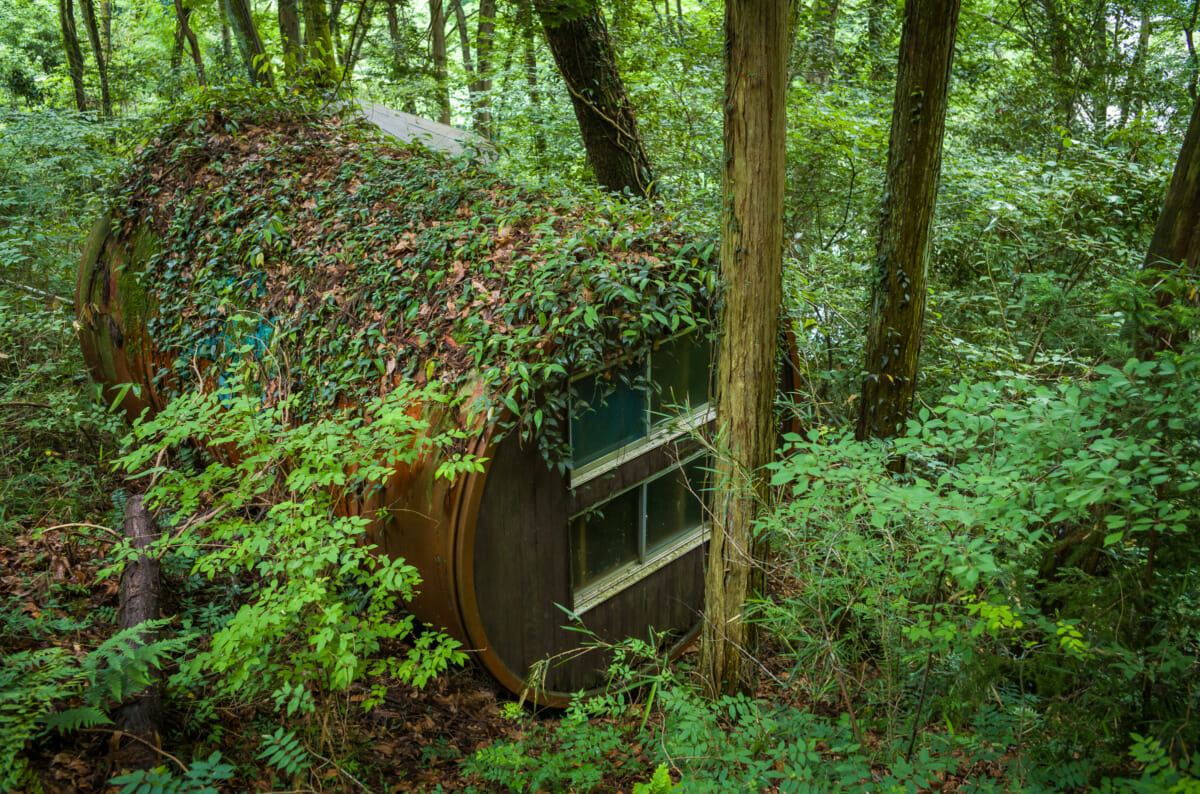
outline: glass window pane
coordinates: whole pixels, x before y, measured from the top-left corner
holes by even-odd
[[[694,410],[707,403],[711,363],[710,346],[707,339],[699,335],[676,338],[664,344],[651,355],[651,377],[655,385],[651,408],[653,421],[658,422],[670,416],[677,415],[685,404]]]
[[[650,552],[688,531],[700,526],[703,521],[702,503],[706,458],[699,457],[646,484],[646,551]]]
[[[574,384],[577,400],[570,427],[573,466],[578,467],[597,459],[645,435],[645,390],[632,387],[639,372],[637,367],[628,366],[619,372],[601,373],[583,379]]]
[[[640,488],[634,488],[597,508],[573,519],[571,523],[572,580],[574,588],[580,588],[638,558],[638,542],[640,510]]]

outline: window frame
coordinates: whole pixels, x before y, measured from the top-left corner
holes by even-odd
[[[681,530],[678,535],[652,551],[646,550],[647,489],[650,484],[685,468],[697,460],[709,458],[703,447],[694,446],[681,454],[679,449],[674,450],[669,464],[628,485],[601,494],[571,512],[566,529],[571,538],[568,542],[573,613],[581,615],[706,543],[711,535],[711,524],[700,494],[693,492],[702,501],[702,519],[698,525]],[[653,368],[654,355],[666,344],[687,336],[682,334],[664,340],[656,349],[647,352],[639,377],[646,382],[645,416],[646,430],[644,435],[581,466],[569,468],[569,486],[573,492],[645,456],[659,452],[693,432],[711,423],[715,417],[715,407],[711,398],[683,413],[657,418],[652,410]],[[638,490],[637,558],[622,564],[585,585],[575,584],[573,523],[634,489]],[[585,372],[571,378],[572,387],[580,381],[621,366],[619,361],[609,367]],[[568,437],[574,451],[574,439]]]

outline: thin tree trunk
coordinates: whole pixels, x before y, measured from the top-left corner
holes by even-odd
[[[80,10],[84,20],[85,29],[97,64],[101,93],[101,106],[104,116],[111,118],[112,114],[112,105],[109,86],[107,64],[99,26],[93,0],[80,0]]]
[[[84,65],[82,51],[79,43],[74,15],[73,0],[59,0],[59,13],[61,30],[68,67],[69,76],[72,83],[76,107],[78,111],[83,112],[87,110],[87,101],[83,78]]]
[[[451,124],[451,108],[447,74],[448,59],[445,34],[445,17],[443,0],[430,0],[431,32],[431,52],[435,75],[438,121],[445,124]]]
[[[570,95],[590,165],[600,186],[615,193],[628,190],[635,195],[649,195],[653,190],[653,177],[629,100],[617,69],[613,46],[596,2],[587,3],[583,10],[571,0],[538,0],[536,6],[552,53]]]
[[[1200,99],[1194,103],[1190,121],[1143,266],[1143,275],[1150,284],[1159,308],[1164,310],[1188,292],[1195,297],[1193,282],[1200,269],[1200,155]],[[1135,339],[1135,351],[1138,359],[1149,360],[1158,352],[1175,349],[1179,341],[1180,329],[1157,317],[1150,322],[1142,322]]]
[[[410,74],[411,68],[406,57],[407,51],[401,31],[401,20],[396,0],[387,0],[386,13],[392,50],[391,66],[393,79],[399,79]],[[407,112],[416,113],[416,107],[414,101],[409,94],[404,100],[401,109]],[[409,25],[407,17],[402,21],[405,28]]]
[[[252,84],[272,86],[273,83],[263,43],[252,16],[249,0],[226,0],[231,21],[238,39],[249,78]]]
[[[349,38],[341,58],[343,73],[348,76],[352,75],[354,67],[358,60],[363,42],[369,29],[374,8],[374,0],[361,0],[349,33]]]
[[[475,110],[474,123],[475,131],[482,136],[489,139],[493,137],[490,93],[492,89],[492,58],[494,41],[495,21],[497,11],[496,0],[480,0],[477,30],[477,84],[475,90],[478,103]]]
[[[1135,122],[1140,118],[1143,104],[1141,97],[1145,75],[1145,61],[1153,26],[1153,21],[1148,9],[1144,8],[1141,12],[1139,19],[1138,43],[1129,67],[1121,95],[1119,128],[1125,128],[1132,117]]]
[[[195,66],[199,85],[203,86],[207,85],[205,71],[198,43],[195,34],[191,29],[188,21],[192,12],[192,8],[184,8],[181,0],[174,0],[174,5],[179,26],[183,36],[188,43]]]
[[[706,578],[705,618],[701,636],[700,671],[713,694],[752,693],[756,679],[757,627],[745,618],[746,601],[761,590],[763,548],[751,529],[757,513],[769,496],[763,469],[773,455],[776,432],[773,416],[776,383],[778,316],[782,292],[783,201],[784,197],[788,0],[725,0],[726,63],[724,127],[724,153],[721,270],[724,291],[717,373],[717,411],[718,443],[728,447],[716,463],[712,529]]]
[[[300,19],[298,0],[278,0],[278,20],[282,47],[285,77],[293,82],[303,62],[303,54]]]
[[[860,438],[890,438],[903,431],[916,384],[926,298],[926,271],[933,215],[939,181],[950,72],[961,0],[909,0],[905,7],[885,185],[870,302],[865,365],[856,435]]]
[[[466,15],[461,0],[450,0],[450,5],[455,17],[461,52],[463,66],[467,77],[469,104],[471,112],[471,119],[475,119],[479,105],[477,77],[473,60]]]
[[[544,165],[543,161],[547,148],[544,130],[541,89],[539,85],[535,46],[534,31],[531,8],[527,2],[520,7],[520,26],[522,30],[523,52],[523,63],[526,85],[529,97],[532,120],[533,149],[540,165]]]

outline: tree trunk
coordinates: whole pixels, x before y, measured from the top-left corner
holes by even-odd
[[[349,33],[349,40],[346,45],[341,58],[343,73],[349,78],[352,74],[361,52],[361,48],[370,26],[374,8],[374,0],[361,0]]]
[[[288,81],[294,81],[297,74],[303,63],[303,54],[298,0],[279,0],[278,7],[278,19],[283,56],[284,72]]]
[[[303,0],[303,12],[305,24],[304,40],[306,49],[305,64],[314,86],[318,88],[333,88],[337,81],[336,58],[332,38],[328,11],[324,0]]]
[[[474,120],[475,131],[482,136],[489,139],[493,138],[492,121],[490,106],[490,93],[492,89],[492,56],[497,8],[495,0],[480,0],[477,30],[477,84],[475,88],[478,103],[475,109]]]
[[[181,33],[188,43],[195,66],[199,85],[203,86],[207,85],[205,71],[198,43],[195,34],[191,29],[188,21],[192,12],[192,8],[184,8],[181,0],[174,0],[174,5]]]
[[[467,77],[469,103],[472,121],[475,117],[479,106],[477,77],[475,67],[466,16],[461,0],[450,0],[450,5],[455,17],[461,52],[463,67]]]
[[[1191,119],[1143,266],[1143,276],[1151,284],[1158,307],[1165,310],[1184,293],[1194,300],[1195,288],[1191,283],[1200,267],[1200,99],[1194,103]],[[1158,352],[1175,349],[1181,331],[1159,317],[1149,322],[1142,322],[1135,339],[1135,351],[1138,359],[1149,360]]]
[[[407,58],[407,47],[402,34],[402,24],[396,0],[387,0],[386,13],[392,50],[391,68],[393,79],[399,79],[410,74],[411,68]],[[416,113],[416,107],[411,95],[407,95],[403,101],[401,109],[407,112]],[[407,15],[403,21],[404,30],[409,27]]]
[[[78,38],[74,14],[73,0],[59,0],[59,11],[60,23],[70,79],[72,83],[76,107],[78,111],[83,112],[87,110],[87,101],[83,78],[83,57]]]
[[[448,59],[445,32],[445,17],[443,0],[430,0],[431,34],[431,52],[435,75],[438,121],[444,124],[451,124],[451,108],[447,74]]]
[[[544,122],[542,110],[542,93],[539,85],[535,46],[535,34],[531,7],[527,1],[520,6],[519,15],[519,23],[522,31],[523,53],[523,69],[530,103],[533,141],[533,149],[540,165],[544,165],[544,158],[547,148],[544,132]]]
[[[903,431],[916,383],[926,298],[926,270],[933,215],[939,179],[951,64],[961,0],[910,0],[905,6],[885,184],[870,301],[865,364],[856,437],[889,438]]]
[[[762,541],[751,532],[756,513],[769,497],[763,468],[772,458],[776,436],[773,414],[776,384],[778,317],[782,291],[782,260],[785,157],[788,0],[726,0],[725,13],[726,56],[723,195],[727,197],[722,216],[721,275],[724,289],[717,377],[717,410],[718,444],[725,447],[717,461],[712,499],[713,519],[706,580],[705,618],[701,638],[700,670],[713,694],[752,693],[756,679],[757,634],[753,623],[743,619],[748,598],[762,590]]]
[[[102,45],[106,64],[111,64],[112,60],[112,9],[111,0],[101,0],[100,9],[100,22]]]
[[[653,189],[653,176],[637,127],[633,112],[616,66],[613,46],[598,6],[594,1],[582,6],[569,0],[538,0],[536,6],[551,50],[570,96],[590,165],[600,186],[615,193],[628,190],[635,195],[649,196]]]
[[[157,559],[143,554],[126,565],[119,587],[119,624],[121,630],[132,628],[159,617],[160,585],[160,565]],[[144,690],[134,694],[121,705],[116,722],[121,730],[155,746],[160,746],[161,702],[160,686],[153,684]],[[134,549],[143,551],[151,545],[158,534],[153,520],[144,505],[142,496],[131,496],[126,505],[124,531]],[[141,633],[140,642],[144,644],[155,640],[149,631]],[[129,748],[130,755],[150,749],[142,745]],[[157,755],[151,751],[147,757],[152,762],[157,760]]]
[[[264,46],[252,16],[249,0],[227,0],[229,13],[250,80],[253,85],[261,85],[272,86],[273,84]]]
[[[97,65],[101,94],[101,108],[105,117],[112,118],[112,106],[109,85],[106,57],[93,0],[80,0],[80,8],[84,21],[85,28]]]

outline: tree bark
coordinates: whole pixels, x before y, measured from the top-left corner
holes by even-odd
[[[112,114],[112,105],[108,78],[107,61],[93,0],[80,0],[80,10],[84,20],[85,28],[97,65],[101,94],[101,106],[104,116],[111,118]]]
[[[70,79],[72,83],[76,107],[78,111],[83,112],[87,110],[87,101],[83,78],[83,57],[78,38],[74,14],[73,0],[59,0],[59,11],[60,23]]]
[[[495,0],[480,0],[476,42],[477,50],[477,70],[475,92],[477,99],[474,116],[475,131],[482,136],[489,139],[493,137],[490,93],[492,89],[492,57],[497,9]]]
[[[272,86],[273,83],[263,43],[252,16],[249,0],[227,0],[229,13],[244,61],[251,84]]]
[[[856,434],[858,438],[888,438],[902,432],[916,384],[926,298],[926,272],[931,228],[940,174],[942,146],[948,98],[949,78],[961,0],[909,0],[905,7],[885,183],[870,300],[864,374]]]
[[[566,0],[538,0],[535,4],[551,50],[570,96],[590,165],[600,186],[615,193],[629,190],[633,195],[649,196],[653,190],[653,175],[637,127],[633,112],[616,66],[614,48],[596,2],[581,4]]]
[[[1200,99],[1194,103],[1190,121],[1164,202],[1143,265],[1143,276],[1151,285],[1159,309],[1166,309],[1183,294],[1195,300],[1195,287],[1191,284],[1200,265]],[[1181,331],[1159,317],[1149,322],[1141,321],[1135,340],[1135,352],[1139,359],[1148,360],[1160,351],[1175,350]]]
[[[188,43],[195,66],[199,85],[203,86],[207,85],[205,71],[198,43],[195,34],[191,29],[188,21],[192,12],[192,8],[184,8],[181,0],[174,0],[177,19],[182,35]]]
[[[451,124],[451,108],[447,74],[448,59],[445,32],[445,17],[443,0],[430,0],[431,34],[431,52],[435,75],[438,122],[445,124]]]
[[[304,61],[313,84],[316,88],[333,88],[337,81],[336,57],[333,44],[328,11],[324,0],[303,0],[303,12],[305,24],[305,32],[304,37],[306,53]]]
[[[523,55],[523,68],[530,105],[532,125],[533,149],[540,165],[544,165],[544,158],[547,148],[544,132],[544,122],[542,110],[542,91],[539,84],[535,46],[535,33],[531,7],[527,1],[519,7],[519,25],[522,31]]]
[[[478,109],[478,85],[466,14],[463,8],[462,0],[450,0],[451,9],[454,13],[461,51],[463,67],[467,77],[468,99],[472,119],[473,121]]]
[[[762,589],[762,540],[752,533],[754,518],[769,496],[763,468],[772,458],[776,436],[773,412],[776,387],[778,316],[782,292],[783,201],[784,197],[788,0],[726,0],[725,13],[726,53],[723,196],[721,262],[723,293],[717,379],[717,412],[718,444],[725,446],[716,464],[711,538],[706,579],[705,618],[701,636],[700,671],[713,694],[752,693],[757,677],[757,634],[754,624],[744,619],[747,599]]]
[[[284,71],[286,79],[293,82],[303,62],[303,54],[300,18],[298,0],[278,0],[278,20],[283,57]]]
[[[157,559],[142,554],[134,561],[127,564],[121,578],[119,590],[119,624],[121,630],[132,628],[159,617],[160,585],[160,565]],[[158,747],[161,721],[161,693],[158,684],[153,685],[127,699],[120,707],[117,723],[121,730]],[[143,504],[143,497],[139,495],[130,497],[126,505],[124,531],[134,549],[143,551],[151,545],[158,535],[153,519]],[[139,641],[143,644],[154,641],[149,631],[142,633]],[[156,761],[156,754],[152,753],[149,758]]]

